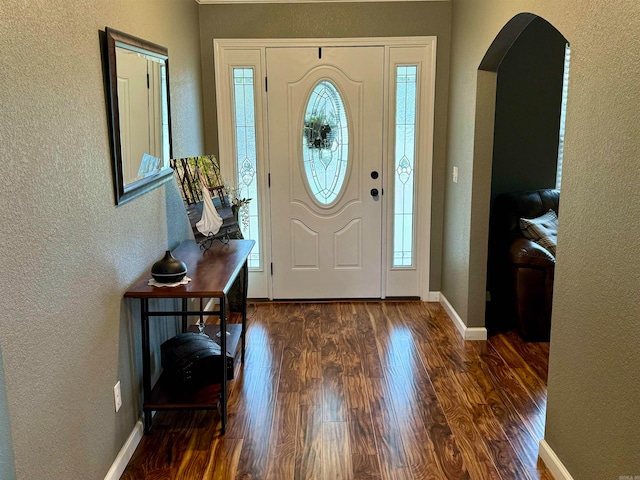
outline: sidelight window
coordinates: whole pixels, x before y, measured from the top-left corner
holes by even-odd
[[[396,67],[395,87],[395,144],[394,183],[393,232],[393,267],[414,267],[414,240],[415,226],[414,203],[416,140],[417,84],[417,65],[401,65]]]
[[[565,49],[563,81],[560,122],[558,151],[556,175],[556,189],[560,189],[561,185],[562,171],[562,165],[564,149],[565,124],[566,114],[569,76],[570,54],[570,46],[567,42]]]
[[[248,239],[254,239],[256,243],[248,259],[248,267],[253,268],[261,268],[259,222],[259,203],[257,177],[256,129],[254,87],[254,68],[233,68],[233,83],[235,126],[235,144],[238,185],[237,199],[252,199],[247,203],[242,205],[239,210],[238,220],[244,237]]]

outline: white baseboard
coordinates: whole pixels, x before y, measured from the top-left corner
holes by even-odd
[[[485,327],[467,327],[464,322],[444,295],[440,291],[439,296],[439,301],[447,313],[462,336],[464,340],[476,341],[477,340],[487,340],[487,331]]]
[[[138,420],[129,436],[121,449],[104,479],[105,480],[119,480],[127,466],[143,436],[143,424],[142,420]]]
[[[545,440],[543,438],[539,443],[539,457],[542,459],[546,466],[551,472],[555,480],[573,480],[572,476]]]
[[[426,300],[428,302],[434,302],[439,303],[440,299],[440,295],[441,295],[439,291],[430,291],[429,293],[428,291],[428,296]]]

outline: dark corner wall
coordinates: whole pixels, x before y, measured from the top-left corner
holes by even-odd
[[[558,31],[544,19],[537,16],[524,30],[512,45],[497,70],[497,83],[491,197],[492,201],[499,193],[531,190],[555,187],[558,147],[565,47],[567,41]]]
[[[491,185],[491,211],[489,225],[489,244],[487,264],[487,288],[491,293],[492,301],[486,304],[485,324],[489,329],[511,327],[515,313],[512,309],[511,278],[512,273],[508,264],[504,261],[506,234],[500,215],[495,213],[493,207],[494,199],[502,193],[534,190],[555,187],[556,179],[566,40],[558,30],[541,17],[535,16],[515,39],[498,65],[496,80],[496,96]],[[528,21],[528,15],[518,15],[516,20]]]

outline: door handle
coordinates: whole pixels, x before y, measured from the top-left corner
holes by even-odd
[[[370,193],[372,197],[376,197],[379,196],[379,192],[378,189],[374,188],[372,188],[370,192]]]

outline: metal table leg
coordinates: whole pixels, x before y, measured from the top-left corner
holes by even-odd
[[[246,331],[247,309],[248,280],[248,261],[245,261],[243,268],[243,284],[242,303],[242,307],[241,311],[242,315],[241,343],[241,363],[244,364],[245,356],[245,345]]]
[[[151,392],[150,352],[149,323],[149,300],[146,298],[141,298],[141,323],[142,345],[143,375],[143,384],[144,400],[150,399]],[[152,418],[151,411],[144,409],[144,429],[145,433],[149,433],[152,425]]]
[[[226,308],[227,300],[225,295],[220,298],[220,337],[222,361],[222,374],[221,397],[220,401],[221,409],[221,435],[224,435],[226,431],[227,415],[227,351],[226,318]]]
[[[187,331],[188,325],[188,313],[187,315],[188,307],[188,299],[183,297],[182,302],[182,333],[188,332]]]

